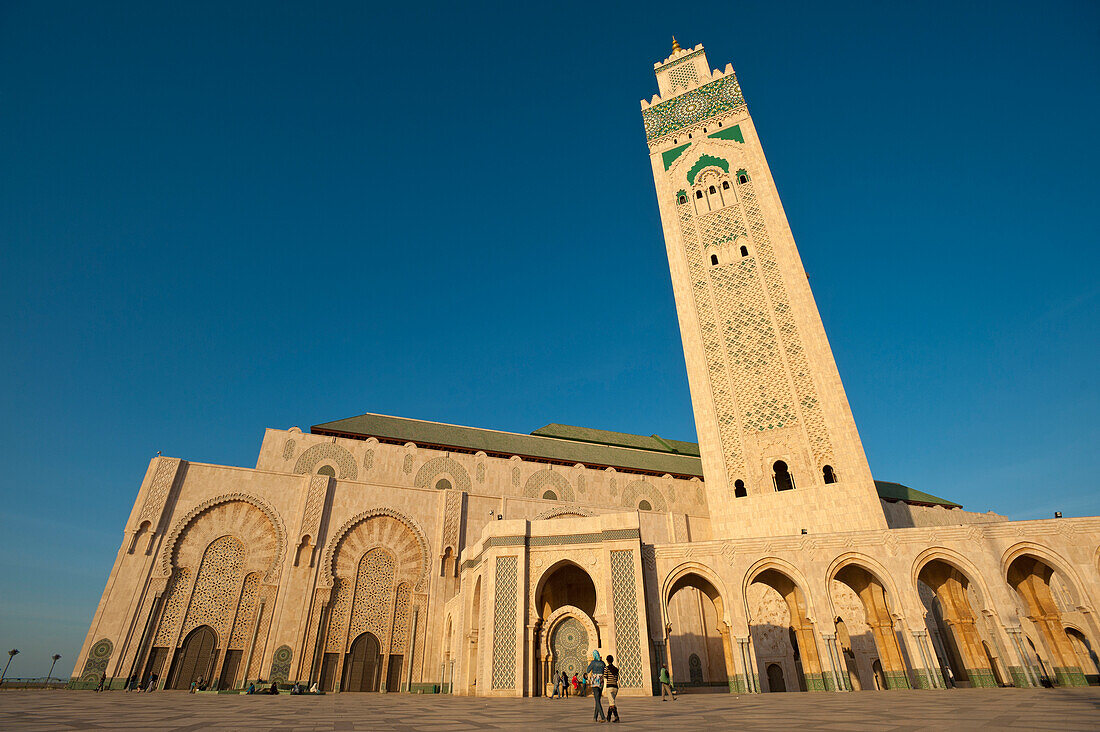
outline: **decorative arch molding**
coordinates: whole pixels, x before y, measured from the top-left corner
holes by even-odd
[[[338,479],[357,480],[358,470],[355,458],[347,449],[333,442],[326,442],[314,445],[304,451],[295,464],[294,473],[299,474],[308,474],[314,472],[317,464],[325,460],[330,460],[338,466],[340,471],[336,478]]]
[[[683,578],[691,574],[696,574],[713,586],[722,600],[722,616],[719,620],[729,626],[731,625],[730,602],[728,601],[731,597],[728,588],[713,569],[706,565],[695,561],[687,561],[676,566],[667,574],[661,586],[661,602],[662,626],[666,628],[670,620],[668,613],[668,606],[671,599],[670,590]]]
[[[347,535],[359,524],[372,518],[384,516],[394,519],[405,525],[417,540],[421,554],[421,570],[414,590],[419,593],[425,590],[431,566],[430,548],[423,532],[413,519],[401,512],[388,507],[375,507],[360,513],[345,522],[333,536],[325,549],[320,580],[321,586],[330,588],[334,587],[336,549]]]
[[[927,564],[933,561],[939,560],[951,565],[962,573],[968,581],[977,587],[983,607],[974,609],[986,613],[997,615],[990,589],[984,577],[973,563],[962,555],[955,551],[944,547],[936,546],[922,551],[914,560],[911,578],[912,587],[917,590],[920,573]]]
[[[449,457],[436,457],[425,462],[417,472],[414,479],[414,485],[418,488],[431,488],[436,477],[445,473],[454,479],[454,489],[468,491],[471,483],[469,475],[464,467],[457,461]]]
[[[664,512],[668,510],[666,500],[657,488],[645,480],[633,480],[622,489],[622,506],[637,510],[639,501],[644,499],[649,500],[653,511]]]
[[[235,502],[247,503],[262,512],[275,532],[277,540],[277,547],[264,575],[264,584],[277,585],[287,545],[286,532],[280,517],[274,508],[260,498],[242,493],[229,493],[203,502],[196,506],[177,522],[167,537],[161,557],[160,575],[164,578],[169,578],[175,568],[174,559],[183,533],[204,513],[218,506]]]
[[[832,593],[828,591],[830,582],[834,580],[839,572],[846,567],[854,565],[868,572],[886,591],[891,603],[891,615],[895,618],[901,618],[901,596],[898,592],[894,581],[890,574],[878,561],[867,555],[857,552],[846,552],[835,559],[830,565],[825,575],[825,583],[827,594],[831,601]],[[834,617],[837,613],[831,613]]]
[[[1008,570],[1013,561],[1022,556],[1031,555],[1049,565],[1071,589],[1078,606],[1088,605],[1083,583],[1070,563],[1055,551],[1034,542],[1025,541],[1014,544],[1003,553],[1001,563],[1001,576],[1007,582]]]
[[[602,593],[591,572],[578,561],[568,558],[561,558],[550,563],[539,575],[536,581],[530,585],[532,590],[530,610],[537,615],[536,606],[548,580],[553,574],[566,565],[574,566],[586,575],[592,584],[595,591],[595,608],[599,614],[604,593]],[[583,614],[584,610],[577,610]]]
[[[548,509],[541,512],[531,519],[533,521],[550,519],[567,516],[584,517],[591,517],[598,514],[588,509],[576,507],[561,507]]]
[[[544,488],[550,487],[556,491],[559,500],[570,501],[575,501],[573,489],[567,478],[560,472],[547,469],[542,469],[529,476],[524,486],[524,495],[533,498],[541,498]]]
[[[769,570],[774,570],[788,578],[801,593],[805,604],[806,615],[810,622],[815,622],[816,615],[811,594],[808,589],[810,585],[800,571],[790,563],[777,557],[765,557],[754,563],[746,572],[742,587],[742,600],[745,607],[749,608],[748,595],[748,589],[758,576]]]
[[[599,639],[596,627],[592,619],[581,609],[571,605],[563,605],[553,612],[542,625],[540,645],[541,649],[541,657],[545,658],[550,655],[549,641],[553,636],[553,632],[560,623],[569,618],[576,618],[586,630],[589,640],[589,650],[595,650],[599,648]]]

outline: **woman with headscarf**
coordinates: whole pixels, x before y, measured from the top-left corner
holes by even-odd
[[[606,669],[606,665],[600,658],[598,651],[593,651],[593,659],[588,666],[586,670],[586,674],[590,682],[595,702],[594,714],[593,721],[607,722],[602,704],[601,697],[603,677]]]

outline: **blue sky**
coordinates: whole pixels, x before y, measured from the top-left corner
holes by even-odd
[[[523,432],[553,421],[694,440],[687,383],[638,103],[657,91],[651,65],[669,53],[671,33],[687,44],[705,43],[713,67],[735,64],[821,310],[874,475],[1018,519],[1100,514],[1096,368],[1100,323],[1096,221],[1100,55],[1096,3],[717,3],[677,17],[668,3],[440,4],[184,3],[6,3],[0,15],[0,308],[0,451],[0,648],[20,647],[11,676],[44,674],[55,651],[69,673],[120,543],[122,527],[149,460],[157,452],[201,462],[253,465],[264,427],[308,426],[369,411]]]

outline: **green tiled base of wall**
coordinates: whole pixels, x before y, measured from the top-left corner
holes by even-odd
[[[927,669],[919,668],[914,670],[914,673],[916,681],[916,688],[921,689],[928,689],[932,688],[932,680]]]
[[[406,690],[411,693],[434,694],[440,692],[440,685],[429,683],[414,683]]]
[[[1072,687],[1088,685],[1083,673],[1079,667],[1055,667],[1054,670],[1056,678],[1056,683],[1062,686]]]
[[[1010,666],[1009,671],[1012,677],[1015,686],[1021,688],[1025,688],[1030,686],[1029,680],[1025,670],[1023,667],[1015,666]]]
[[[991,669],[985,668],[980,669],[967,669],[967,673],[972,687],[990,688],[994,688],[998,686]]]
[[[820,673],[812,673],[810,674],[805,674],[806,684],[808,691],[825,691],[826,689],[824,678],[824,675]]]
[[[908,676],[904,671],[886,671],[887,688],[891,690],[898,689],[906,689],[911,688]]]
[[[832,692],[837,690],[836,682],[834,677],[832,673],[826,671],[823,675],[825,686],[825,690]]]
[[[730,693],[738,694],[747,693],[747,688],[744,677],[739,674],[728,676],[728,685]]]

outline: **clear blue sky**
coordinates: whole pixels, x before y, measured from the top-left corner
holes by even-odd
[[[651,65],[669,53],[671,33],[685,45],[704,42],[713,67],[734,63],[790,218],[875,476],[1022,519],[1099,513],[1097,214],[1100,99],[1100,7],[1095,3],[782,3],[713,3],[676,17],[669,3],[415,4],[7,2],[0,11],[0,384],[0,496],[0,649],[21,648],[10,675],[44,674],[55,651],[69,673],[120,543],[122,527],[149,460],[157,452],[203,462],[253,466],[264,427],[308,426],[369,411],[524,432],[553,421],[694,440],[686,377],[638,103],[657,91]]]

